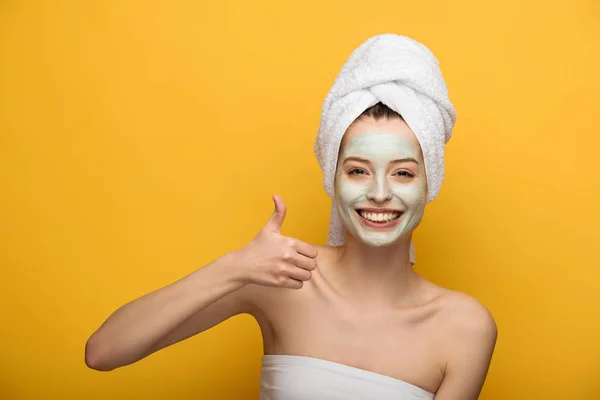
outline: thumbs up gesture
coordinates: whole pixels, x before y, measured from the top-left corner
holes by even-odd
[[[240,261],[243,265],[250,283],[266,286],[296,289],[302,288],[304,281],[311,279],[311,273],[316,267],[316,260],[317,252],[316,248],[309,244],[293,238],[282,236],[280,232],[286,215],[286,205],[281,197],[274,195],[273,199],[275,206],[274,212],[267,223],[250,243],[238,252]]]

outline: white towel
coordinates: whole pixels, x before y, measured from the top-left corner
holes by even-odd
[[[449,141],[456,119],[455,109],[448,97],[448,90],[440,69],[438,60],[426,46],[408,37],[392,34],[383,34],[368,39],[353,52],[342,68],[323,104],[319,130],[314,148],[317,159],[324,174],[324,185],[327,194],[334,200],[334,182],[340,143],[347,128],[366,109],[380,102],[399,113],[414,133],[422,148],[428,188],[427,202],[432,201],[438,195],[444,175],[444,146]],[[345,229],[333,200],[328,238],[328,246],[339,246],[345,243]],[[410,262],[415,264],[414,245],[410,244]]]
[[[290,355],[264,355],[262,361],[259,400],[359,400],[386,399],[405,400],[430,400],[434,399],[435,394],[412,384],[386,375],[331,361],[311,357]]]

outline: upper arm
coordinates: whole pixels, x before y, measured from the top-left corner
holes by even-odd
[[[473,299],[453,316],[449,335],[447,363],[443,381],[435,396],[435,400],[474,400],[478,398],[486,378],[497,338],[497,328],[493,318],[487,309]]]
[[[246,313],[253,314],[255,308],[256,298],[260,293],[259,287],[255,285],[247,285],[239,289],[226,295],[221,298],[190,317],[163,337],[150,348],[145,356],[149,355],[164,348],[198,334],[213,327],[230,318],[236,315]]]

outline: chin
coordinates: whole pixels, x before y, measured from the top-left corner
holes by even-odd
[[[379,248],[391,247],[392,246],[398,243],[398,240],[388,241],[390,240],[380,240],[382,241],[369,240],[361,239],[362,242],[372,247]]]
[[[371,232],[366,232],[359,230],[352,233],[355,238],[362,243],[375,248],[382,248],[391,247],[403,242],[406,241],[410,242],[412,235],[413,230],[404,233],[400,232],[388,232],[388,234],[378,234]]]
[[[369,246],[378,248],[383,247],[389,247],[399,243],[401,238],[378,237],[374,237],[365,235],[358,235],[357,238],[363,243]]]

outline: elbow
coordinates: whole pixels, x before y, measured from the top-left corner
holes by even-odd
[[[85,346],[85,363],[88,368],[99,371],[111,371],[116,368],[112,364],[111,366],[109,353],[104,345],[98,341],[94,334],[88,340]]]

